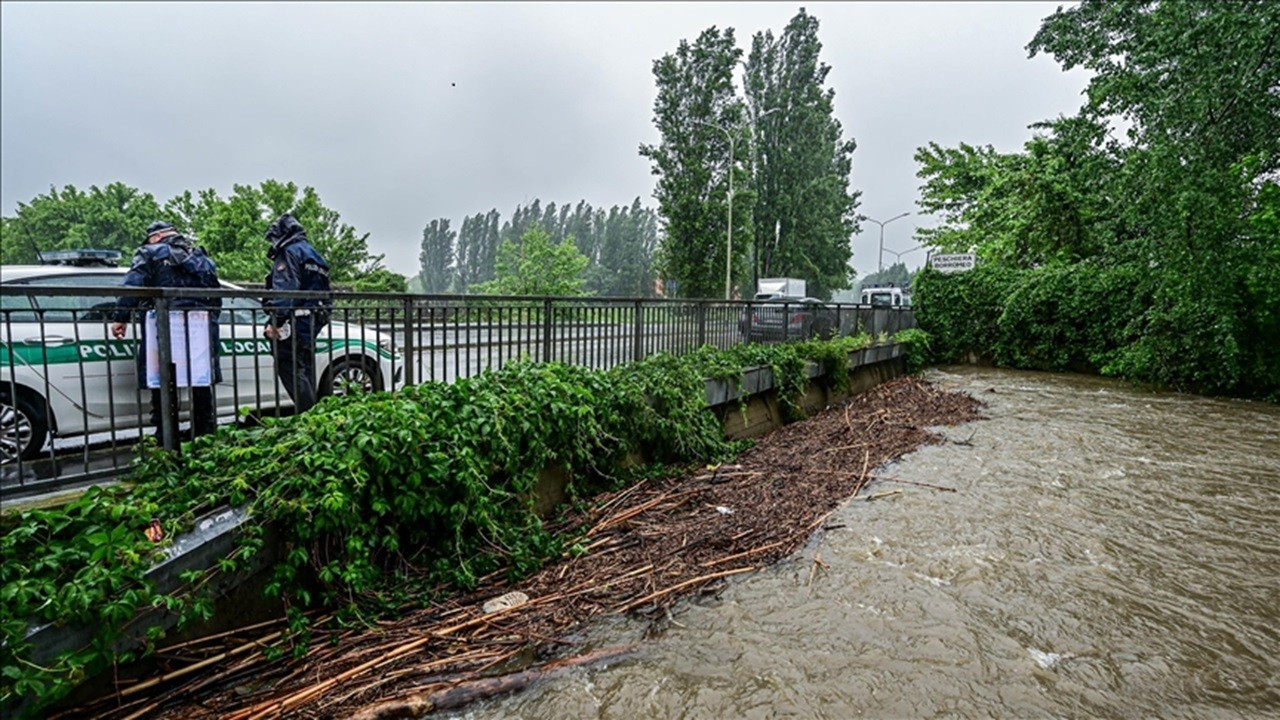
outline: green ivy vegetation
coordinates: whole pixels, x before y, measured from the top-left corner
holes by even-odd
[[[2,519],[0,585],[3,674],[0,701],[33,696],[41,707],[63,696],[85,676],[151,650],[164,633],[153,627],[144,642],[126,641],[126,651],[113,650],[138,612],[155,606],[176,614],[181,625],[212,613],[207,584],[218,574],[238,571],[264,546],[264,528],[274,525],[285,543],[265,590],[288,610],[294,651],[306,649],[306,609],[324,605],[350,621],[475,586],[479,578],[496,571],[518,578],[572,547],[577,538],[551,533],[533,510],[535,486],[541,469],[561,465],[570,471],[569,493],[579,500],[602,489],[619,486],[646,469],[622,461],[632,455],[663,463],[716,461],[730,457],[746,445],[726,441],[719,421],[705,404],[705,378],[740,379],[744,366],[763,365],[773,369],[787,413],[798,417],[807,360],[824,364],[837,386],[847,382],[849,352],[870,342],[864,336],[773,345],[743,345],[723,352],[707,347],[682,357],[662,354],[606,371],[524,361],[451,384],[425,383],[396,392],[326,398],[303,416],[267,418],[256,428],[226,427],[186,445],[180,455],[145,449],[131,471],[128,487],[94,488],[66,507],[10,514]],[[229,504],[249,510],[241,544],[209,571],[186,573],[178,591],[160,594],[144,577],[162,548],[145,539],[143,529],[157,517],[169,538],[191,528],[197,517]],[[25,637],[30,622],[89,625],[98,629],[91,646],[61,655],[48,667],[33,664]]]
[[[924,368],[931,353],[931,336],[923,330],[918,328],[913,328],[901,331],[894,335],[894,341],[904,346],[908,374],[917,374]]]

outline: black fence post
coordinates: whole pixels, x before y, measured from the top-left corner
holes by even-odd
[[[405,315],[404,326],[405,337],[403,348],[405,386],[414,385],[413,362],[413,355],[415,344],[414,334],[415,328],[412,315],[414,302],[411,297],[404,300]],[[387,384],[387,390],[394,390],[394,377]],[[394,358],[392,371],[394,375]]]
[[[643,340],[642,336],[643,320],[643,309],[641,300],[635,300],[634,305],[633,330],[633,361],[637,361],[643,358]]]
[[[542,358],[543,362],[551,362],[552,358],[552,333],[553,329],[552,314],[552,302],[550,298],[545,298],[543,306],[542,341]]]
[[[701,347],[706,344],[706,321],[707,307],[708,303],[702,301],[698,301],[697,306],[697,347]]]
[[[168,297],[156,297],[155,306],[157,329],[156,343],[159,356],[159,406],[161,445],[165,450],[176,451],[178,447],[177,389],[172,354],[172,335],[170,323]]]

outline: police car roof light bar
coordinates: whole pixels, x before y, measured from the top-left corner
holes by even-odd
[[[42,253],[36,251],[41,263],[47,265],[65,265],[81,267],[99,265],[110,267],[118,266],[122,253],[118,250],[84,249],[82,250],[58,251]]]

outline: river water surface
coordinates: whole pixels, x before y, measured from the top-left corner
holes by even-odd
[[[827,530],[793,558],[730,584],[719,596],[693,600],[657,630],[642,621],[618,618],[592,626],[592,646],[639,642],[638,654],[609,666],[568,671],[523,693],[473,706],[455,718],[852,718],[1105,716],[1110,717],[1277,717],[1280,708],[1280,406],[1138,390],[1118,381],[1088,377],[951,366],[926,372],[927,379],[986,400],[986,420],[941,430],[950,442],[920,449],[880,473],[955,488],[951,494],[910,485],[873,484],[868,491],[903,490],[875,502],[853,501],[830,517]]]

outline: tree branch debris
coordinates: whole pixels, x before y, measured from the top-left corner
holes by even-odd
[[[255,719],[281,717],[411,717],[526,686],[556,667],[582,665],[601,657],[616,657],[616,651],[581,647],[580,633],[591,620],[611,613],[638,613],[659,622],[671,616],[671,607],[685,597],[722,589],[726,578],[745,574],[793,554],[833,514],[873,481],[886,480],[946,491],[950,488],[870,474],[871,470],[926,445],[946,442],[923,428],[980,420],[981,403],[965,394],[940,389],[912,376],[889,381],[813,416],[773,432],[737,458],[736,464],[713,469],[702,466],[596,497],[592,510],[568,517],[565,527],[590,540],[583,555],[563,557],[513,585],[497,573],[484,579],[476,589],[362,629],[315,627],[309,653],[300,659],[268,660],[261,652],[245,652],[280,634],[266,623],[180,645],[188,662],[164,658],[154,675],[61,716]],[[482,603],[515,589],[530,597],[525,604],[485,614]],[[808,586],[819,568],[828,569],[818,553],[811,562]],[[552,651],[573,657],[538,665]]]

